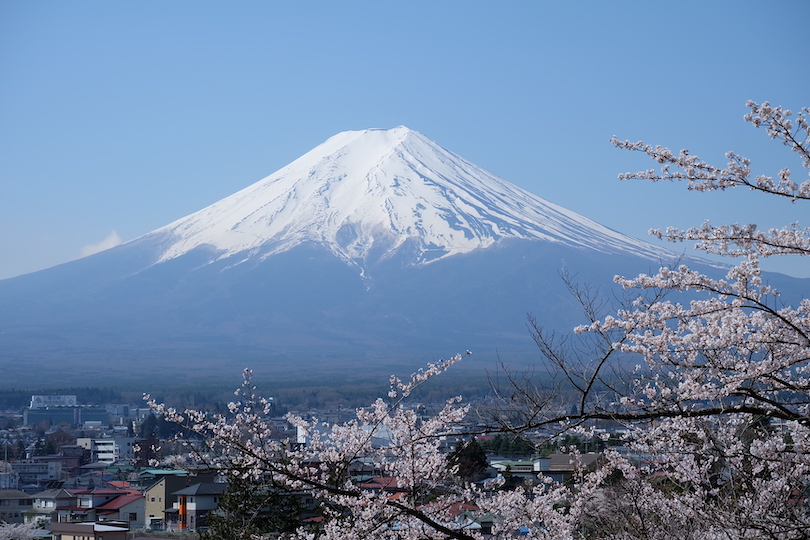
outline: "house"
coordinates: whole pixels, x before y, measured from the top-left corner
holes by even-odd
[[[32,516],[36,515],[40,522],[47,523],[47,518],[52,523],[74,523],[110,521],[125,525],[128,528],[142,528],[144,524],[144,505],[143,494],[133,489],[74,489],[69,490],[61,490],[71,497],[59,492],[55,497],[60,503],[51,505],[50,497],[47,492],[36,495],[35,506]]]
[[[173,514],[172,523],[176,524],[179,530],[195,530],[205,526],[205,519],[209,512],[216,509],[220,497],[228,487],[223,483],[206,482],[198,483],[173,493],[179,499],[172,508],[173,512],[167,514]]]
[[[457,503],[452,505],[448,512],[453,521],[449,524],[452,528],[471,532],[476,531],[486,535],[492,534],[493,525],[495,520],[493,515],[489,513],[482,514],[477,506],[464,503]]]
[[[17,523],[24,523],[25,519],[25,512],[31,511],[33,507],[33,500],[32,496],[24,492],[17,490],[0,490],[0,523],[4,522],[12,524]]]
[[[32,509],[25,513],[25,523],[37,523],[45,525],[51,522],[58,522],[58,511],[71,507],[76,507],[76,496],[62,488],[54,488],[37,493],[33,495],[34,502]]]
[[[585,470],[590,471],[596,470],[597,466],[602,460],[602,455],[595,453],[575,454],[551,454],[545,459],[536,460],[537,474],[550,477],[557,482],[563,482],[570,478],[579,465]]]
[[[77,497],[77,506],[81,508],[92,509],[99,507],[116,498],[122,495],[127,494],[127,490],[97,488],[91,489],[74,489],[68,490]]]
[[[140,529],[145,527],[145,498],[143,494],[136,490],[127,490],[127,492],[97,507],[96,512],[97,518],[101,521],[115,521],[128,523],[129,529]]]
[[[370,490],[376,492],[386,491],[387,492],[395,492],[400,491],[397,478],[391,477],[379,476],[381,477],[363,478],[356,484],[359,489]]]
[[[358,476],[371,477],[383,474],[383,471],[381,467],[377,465],[373,459],[368,457],[359,457],[361,458],[356,458],[349,464],[348,471],[349,475],[353,477]]]
[[[188,472],[183,470],[177,471],[166,471],[155,469],[148,469],[140,473],[141,480],[155,479],[144,491],[144,511],[145,527],[154,530],[162,530],[167,523],[165,519],[166,510],[171,510],[178,499],[174,493],[195,483],[203,481],[213,481],[213,475],[202,475],[194,477],[188,476]]]
[[[128,503],[132,497],[142,498],[141,494],[135,490],[109,489],[96,488],[94,489],[72,489],[68,490],[75,498],[75,504],[60,507],[56,509],[56,521],[63,523],[72,523],[114,519],[119,520],[119,507],[115,505],[115,501]],[[121,521],[130,522],[128,514]]]

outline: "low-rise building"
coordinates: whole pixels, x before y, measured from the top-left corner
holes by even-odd
[[[17,490],[9,490],[5,489],[0,491],[0,523],[4,522],[12,524],[25,522],[25,513],[31,511],[33,507],[33,497],[27,493]]]
[[[130,460],[134,458],[134,438],[106,438],[102,439],[84,438],[78,438],[76,444],[90,451],[91,453],[91,461],[109,464],[113,464],[121,460]]]
[[[144,469],[139,473],[139,478],[143,485],[147,485],[144,491],[145,501],[145,524],[148,529],[159,530],[165,529],[168,522],[166,517],[167,509],[171,515],[178,500],[176,492],[196,483],[213,481],[215,473],[208,471],[198,473],[194,476],[190,476],[188,471],[180,469],[176,470]]]
[[[72,426],[80,426],[88,422],[97,422],[103,426],[109,425],[109,415],[105,409],[94,407],[69,407],[58,406],[33,409],[25,409],[23,413],[23,423],[27,426],[35,426],[44,421],[46,421],[53,425],[62,423],[66,423]]]
[[[25,513],[25,523],[37,523],[41,525],[45,525],[51,522],[58,522],[58,513],[60,509],[76,506],[76,496],[62,488],[54,488],[37,493],[33,495],[34,502],[31,510]]]
[[[108,502],[96,508],[96,517],[101,521],[111,521],[124,522],[128,523],[130,529],[141,529],[145,527],[145,499],[144,494],[134,490],[127,490],[127,493],[123,494]]]
[[[173,508],[176,512],[172,521],[179,530],[195,530],[205,526],[208,513],[216,509],[219,499],[227,488],[227,484],[221,483],[205,482],[207,483],[198,483],[173,493],[178,499]]]
[[[62,469],[61,460],[49,461],[43,461],[32,459],[9,463],[14,474],[16,474],[19,480],[20,484],[25,484],[44,485],[51,482],[62,480]]]

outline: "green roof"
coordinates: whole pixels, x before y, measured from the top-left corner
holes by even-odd
[[[188,474],[188,470],[180,469],[171,470],[152,468],[140,470],[139,476],[144,476],[148,475],[157,476],[185,476]]]

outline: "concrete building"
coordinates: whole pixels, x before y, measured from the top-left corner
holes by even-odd
[[[134,454],[135,438],[112,438],[96,439],[84,438],[78,438],[76,444],[90,451],[91,453],[91,461],[108,464],[112,464],[122,460],[130,460],[134,459]]]
[[[77,407],[77,400],[75,395],[32,395],[29,409],[44,409],[50,407]]]
[[[57,481],[62,479],[62,464],[58,461],[40,461],[32,459],[9,463],[12,471],[19,479],[20,484],[28,484],[43,485],[49,482]]]
[[[48,408],[30,409],[23,410],[23,424],[27,426],[35,426],[44,421],[48,422],[52,425],[57,425],[61,423],[66,423],[72,426],[77,427],[89,422],[96,422],[101,426],[108,426],[110,422],[110,417],[106,410],[98,407],[46,407]]]

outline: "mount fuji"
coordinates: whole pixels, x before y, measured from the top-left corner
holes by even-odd
[[[235,264],[257,258],[264,259],[308,242],[322,246],[336,257],[363,270],[377,262],[389,258],[407,246],[412,264],[421,264],[489,247],[506,238],[540,240],[608,252],[622,251],[636,255],[661,257],[660,249],[625,236],[522,190],[437,145],[421,134],[402,126],[389,130],[352,131],[340,133],[272,175],[227,198],[145,236],[142,241],[157,241],[165,245],[157,262],[175,259],[202,245],[216,253],[216,259],[232,258]]]
[[[246,365],[269,377],[350,377],[418,367],[429,361],[470,348],[478,365],[493,366],[498,359],[526,364],[539,360],[526,326],[527,312],[543,325],[566,332],[581,321],[579,308],[562,283],[561,270],[608,292],[613,275],[654,271],[678,258],[674,253],[621,234],[534,195],[486,171],[407,128],[342,132],[268,177],[201,210],[115,248],[42,271],[0,281],[0,368],[5,386],[63,385],[69,382],[137,380],[199,380],[239,374]]]

